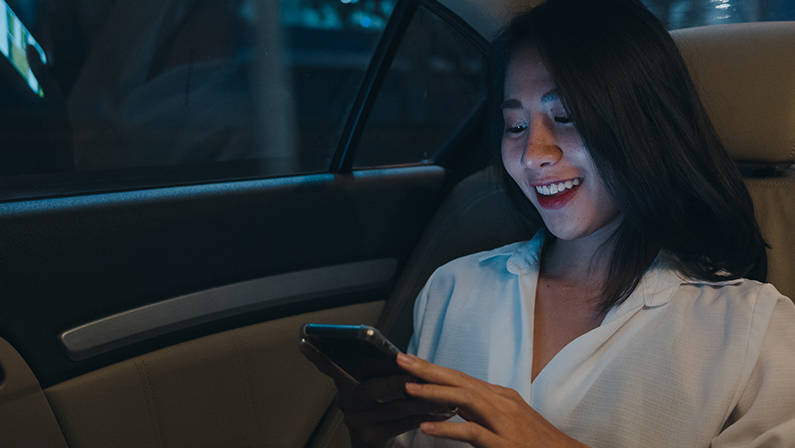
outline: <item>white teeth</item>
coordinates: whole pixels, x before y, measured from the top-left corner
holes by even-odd
[[[555,184],[540,186],[536,187],[537,192],[542,195],[547,195],[547,196],[556,194],[565,190],[570,189],[580,184],[581,182],[579,178],[572,180]]]

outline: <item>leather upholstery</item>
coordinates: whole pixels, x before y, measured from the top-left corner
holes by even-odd
[[[692,76],[715,127],[733,159],[741,163],[758,163],[792,165],[795,161],[795,22],[757,22],[753,23],[698,27],[674,31],[672,35],[689,66]]]
[[[795,301],[795,176],[771,178],[752,178],[746,179],[746,184],[754,202],[756,216],[763,234],[767,242],[771,247],[767,252],[768,260],[768,274],[767,281],[775,286],[783,294]]]
[[[17,351],[4,339],[0,337],[0,447],[33,447],[68,448],[55,417],[38,381],[28,365]]]
[[[177,447],[239,447],[270,446],[286,448],[302,448],[335,395],[334,383],[315,369],[298,351],[298,329],[303,322],[338,323],[373,323],[382,310],[383,302],[372,302],[281,319],[208,336],[134,358],[48,388],[45,392],[70,448]]]

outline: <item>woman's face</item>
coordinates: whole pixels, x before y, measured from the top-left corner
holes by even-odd
[[[555,85],[535,46],[528,46],[514,53],[507,68],[505,83],[504,100],[502,106],[505,128],[502,140],[502,158],[506,170],[539,212],[547,228],[559,239],[570,240],[585,238],[608,226],[611,234],[620,221],[620,214],[606,189],[590,155],[584,145],[579,133],[570,119]]]

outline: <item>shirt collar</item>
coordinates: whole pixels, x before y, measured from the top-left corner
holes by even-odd
[[[644,274],[639,284],[625,302],[611,310],[604,321],[608,321],[642,306],[649,308],[659,307],[666,304],[670,301],[681,285],[688,284],[710,286],[720,286],[738,283],[743,279],[738,279],[716,282],[707,281],[685,276],[675,266],[675,260],[672,256],[661,250],[652,264]]]
[[[681,284],[688,284],[714,286],[720,286],[738,283],[741,279],[713,282],[701,280],[684,276],[675,266],[674,259],[664,251],[660,252],[641,280],[637,287],[624,303],[613,311],[622,314],[626,310],[633,309],[640,306],[653,307],[661,306],[669,302]],[[530,241],[517,243],[498,248],[484,253],[477,260],[481,262],[498,257],[506,257],[506,268],[511,273],[517,275],[539,268],[540,255],[545,239],[545,229],[540,229]]]
[[[517,243],[498,248],[485,253],[477,259],[481,262],[498,257],[507,257],[506,267],[509,272],[516,275],[538,268],[540,253],[545,240],[545,233],[543,229],[538,231],[530,241]]]

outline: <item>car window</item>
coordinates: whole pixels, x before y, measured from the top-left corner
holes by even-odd
[[[645,6],[660,19],[669,30],[708,25],[762,21],[795,20],[795,3],[790,0],[642,0]]]
[[[0,186],[8,199],[15,185],[29,188],[22,196],[55,187],[66,193],[88,191],[96,184],[115,189],[208,180],[285,175],[326,171],[367,67],[395,5],[395,0],[294,0],[272,1],[242,0],[82,0],[6,0],[1,23],[11,45],[0,62],[0,148]],[[27,67],[26,47],[40,47],[46,52],[47,65]]]
[[[485,84],[482,52],[449,24],[422,6],[417,11],[402,40],[400,46],[382,85],[355,154],[354,168],[422,162],[430,162],[446,142],[482,102],[485,96]]]

